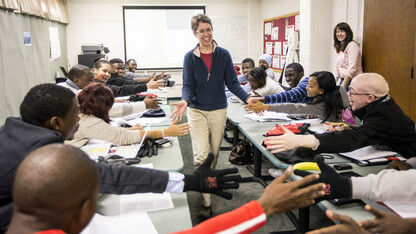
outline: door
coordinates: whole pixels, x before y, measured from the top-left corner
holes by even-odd
[[[416,121],[416,79],[415,75],[416,39],[416,0],[365,0],[364,7],[363,57],[363,67],[365,72],[375,72],[380,74],[385,77],[390,87],[390,94],[406,114]]]

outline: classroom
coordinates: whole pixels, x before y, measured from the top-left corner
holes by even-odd
[[[416,227],[416,126],[416,82],[414,78],[416,62],[416,2],[412,0],[101,0],[0,0],[0,150],[0,233],[42,233],[52,229],[70,233],[396,233],[413,233]],[[54,171],[62,171],[62,175],[55,177]],[[407,193],[400,192],[406,186]]]

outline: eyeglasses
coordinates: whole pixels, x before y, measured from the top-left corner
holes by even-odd
[[[357,95],[371,95],[373,94],[365,93],[357,93],[353,92],[350,90],[346,93],[350,95],[350,96]]]
[[[206,32],[208,33],[212,33],[213,30],[210,28],[209,28],[205,30],[196,31],[196,33],[203,34]]]
[[[351,90],[353,89],[350,88],[347,93],[350,97],[351,96],[356,95],[356,96],[361,95],[367,95],[374,96],[375,99],[380,98],[376,96],[376,95],[368,93],[357,93]]]

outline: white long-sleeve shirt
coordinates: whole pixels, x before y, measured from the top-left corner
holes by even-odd
[[[367,199],[375,201],[389,201],[416,202],[416,169],[412,169],[404,171],[399,171],[390,169],[388,170],[384,170],[376,174],[371,174],[365,177],[351,177],[352,187],[352,198]]]
[[[136,113],[143,112],[146,110],[146,106],[144,102],[132,102],[128,103],[114,103],[112,107],[109,112],[109,117],[112,118],[122,117]],[[78,93],[82,91],[74,82],[69,79],[68,78],[66,82],[64,82],[58,83],[58,85],[69,89],[77,95],[78,95]]]

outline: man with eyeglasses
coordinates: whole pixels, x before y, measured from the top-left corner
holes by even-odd
[[[338,129],[325,133],[313,135],[296,135],[282,127],[286,134],[267,138],[265,142],[272,153],[275,153],[299,147],[304,147],[311,148],[318,153],[324,152],[331,153],[347,152],[370,145],[378,145],[385,146],[407,158],[416,157],[416,137],[415,124],[409,117],[405,115],[401,109],[389,94],[389,86],[383,76],[375,73],[364,73],[359,75],[352,80],[348,94],[350,105],[354,115],[362,121],[361,125],[347,129]],[[416,168],[416,158],[402,162],[396,162],[389,164],[389,167],[401,170]]]

